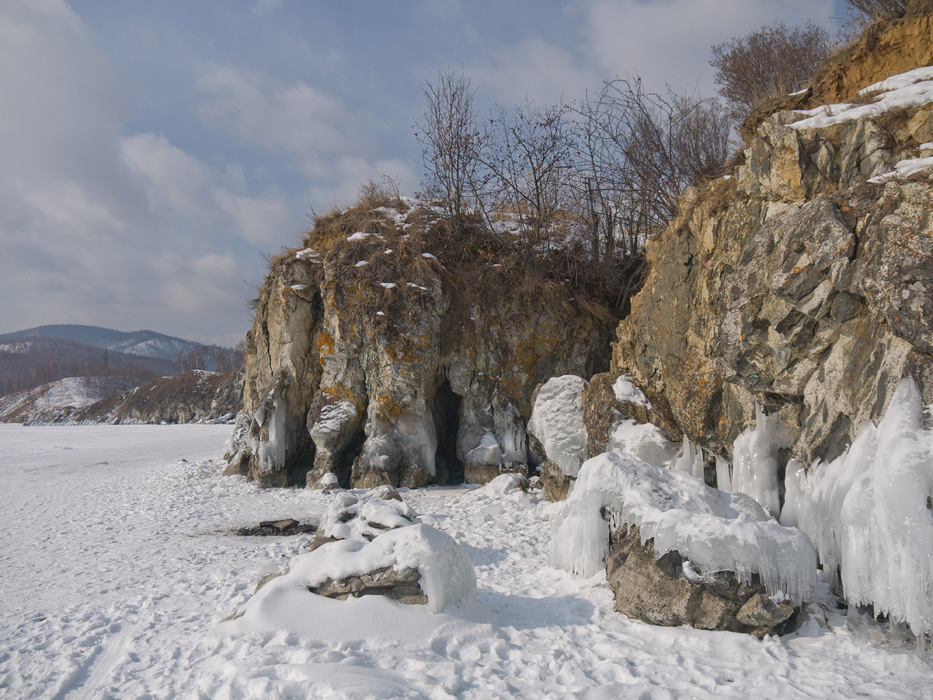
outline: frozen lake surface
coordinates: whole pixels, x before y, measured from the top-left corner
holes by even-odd
[[[933,667],[906,644],[866,618],[850,621],[825,592],[797,634],[762,641],[740,634],[651,627],[615,614],[603,573],[583,581],[547,566],[551,521],[559,507],[522,493],[496,494],[462,487],[402,493],[424,522],[440,528],[464,544],[477,572],[477,603],[438,614],[380,599],[328,601],[319,630],[300,628],[236,635],[219,622],[242,606],[263,574],[281,570],[311,537],[237,537],[231,530],[263,520],[291,517],[315,521],[333,497],[303,489],[259,490],[239,477],[221,477],[220,453],[231,426],[133,426],[27,427],[0,424],[0,698],[672,698],[933,698]]]

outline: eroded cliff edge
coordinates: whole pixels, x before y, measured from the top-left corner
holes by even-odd
[[[229,473],[243,473],[265,486],[305,483],[313,487],[326,473],[333,473],[344,486],[369,487],[385,484],[410,487],[467,480],[480,484],[504,471],[527,471],[531,456],[525,430],[535,386],[555,374],[590,375],[608,368],[610,339],[616,320],[572,282],[574,255],[567,250],[521,257],[497,236],[475,230],[455,232],[431,210],[396,201],[378,207],[370,203],[319,220],[301,250],[290,250],[275,258],[259,297],[254,325],[247,338],[244,408],[228,449]],[[542,275],[539,263],[544,259],[548,274]]]

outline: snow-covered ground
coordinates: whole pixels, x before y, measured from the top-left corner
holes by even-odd
[[[851,626],[826,594],[797,634],[760,641],[745,635],[652,627],[615,614],[603,573],[583,581],[547,565],[551,521],[559,508],[525,494],[451,488],[402,493],[424,522],[443,530],[465,545],[477,573],[477,603],[437,613],[380,599],[320,601],[321,627],[311,630],[299,614],[293,629],[245,633],[219,621],[243,606],[261,575],[282,569],[311,537],[237,537],[230,529],[272,518],[318,519],[334,496],[302,489],[259,490],[239,477],[222,477],[219,456],[230,426],[151,426],[25,427],[2,424],[0,440],[0,698],[624,698],[933,698],[933,666],[880,627],[860,616]]]

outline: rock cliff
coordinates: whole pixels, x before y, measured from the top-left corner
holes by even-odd
[[[864,420],[879,422],[902,377],[912,375],[927,404],[933,401],[933,108],[933,69],[913,70],[928,63],[933,31],[930,15],[879,26],[868,39],[891,49],[874,54],[859,44],[821,72],[807,98],[814,99],[814,90],[853,102],[805,111],[780,111],[761,121],[731,174],[687,193],[679,216],[662,235],[647,244],[649,273],[642,290],[632,301],[632,313],[618,326],[611,373],[630,375],[656,408],[646,418],[679,439],[681,433],[713,454],[731,460],[735,440],[755,419],[757,402],[767,414],[777,414],[790,436],[781,452],[781,465],[791,456],[807,466],[815,459],[834,459],[851,443]],[[844,62],[865,52],[873,58],[850,71],[845,85],[839,80]],[[901,78],[869,86],[899,70],[912,70]]]
[[[466,480],[480,484],[506,471],[528,471],[530,456],[525,428],[535,386],[553,375],[571,373],[587,376],[607,368],[613,319],[572,283],[569,252],[520,256],[497,236],[473,231],[455,233],[430,210],[395,201],[383,206],[362,205],[317,221],[301,250],[288,250],[274,260],[260,295],[253,327],[248,335],[244,409],[228,451],[229,473],[244,473],[264,486],[304,483],[314,487],[326,473],[335,473],[344,486],[371,487],[383,484],[409,487]]]

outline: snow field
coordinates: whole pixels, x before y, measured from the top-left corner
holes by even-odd
[[[608,698],[807,698],[818,697],[933,698],[933,668],[867,619],[851,630],[822,587],[823,596],[797,634],[760,641],[744,635],[652,627],[615,614],[603,573],[582,580],[547,565],[550,524],[561,508],[502,483],[481,489],[435,488],[401,493],[423,522],[447,533],[465,548],[477,575],[476,603],[434,614],[419,606],[403,606],[381,599],[333,601],[307,596],[320,624],[314,635],[291,630],[287,619],[277,631],[238,633],[219,621],[245,605],[261,575],[282,569],[311,537],[236,537],[228,529],[276,518],[319,519],[336,496],[306,489],[259,490],[239,477],[221,477],[220,454],[229,426],[131,426],[41,427],[0,426],[0,524],[5,534],[0,547],[0,697],[21,698]]]

